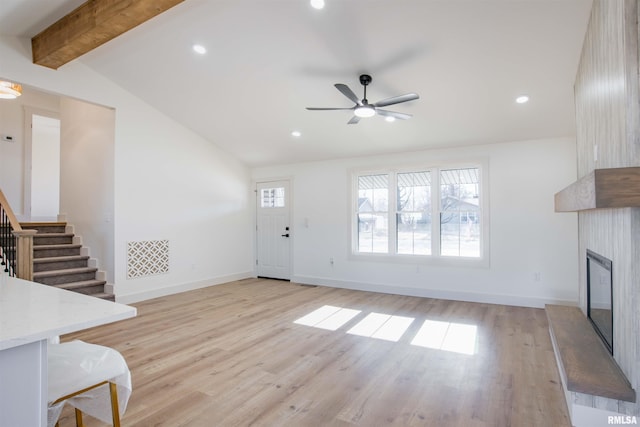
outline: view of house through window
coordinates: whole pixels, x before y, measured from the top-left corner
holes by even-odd
[[[387,253],[388,249],[389,205],[389,175],[385,174],[383,175],[377,175],[359,176],[358,181],[357,218],[358,222],[358,246],[361,252],[378,253]]]
[[[480,257],[479,178],[479,168],[469,168],[467,169],[440,170],[440,197],[441,201],[440,222],[441,255],[450,256]]]
[[[408,172],[389,172],[357,175],[357,186],[356,215],[354,219],[357,224],[354,245],[356,253],[375,253],[395,255],[435,255],[451,257],[466,257],[477,258],[481,256],[481,238],[480,167],[420,170]]]

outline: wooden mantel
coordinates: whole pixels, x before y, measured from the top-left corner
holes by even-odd
[[[606,208],[640,207],[640,167],[627,167],[623,168],[597,169],[555,194],[555,212],[571,212],[591,209]]]

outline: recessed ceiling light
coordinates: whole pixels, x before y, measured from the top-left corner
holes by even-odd
[[[385,116],[385,120],[388,122],[393,122],[397,119],[396,118],[391,116],[387,116],[386,118]]]
[[[207,50],[206,49],[205,47],[199,44],[194,44],[193,47],[192,47],[195,52],[199,54],[205,54]]]
[[[516,102],[519,104],[523,104],[528,102],[529,101],[529,97],[526,95],[521,95],[516,98]]]
[[[293,137],[299,137],[301,136],[301,132],[299,131],[292,131],[291,134]]]
[[[323,0],[310,0],[310,3],[313,8],[320,10],[324,8],[325,6],[325,1]]]

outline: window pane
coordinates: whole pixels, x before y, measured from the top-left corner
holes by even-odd
[[[388,187],[389,177],[386,175],[379,175],[359,176],[359,186],[358,190],[359,194],[358,207],[358,212],[384,211],[388,211]]]
[[[427,213],[397,213],[397,254],[431,255],[431,214]]]
[[[381,175],[370,175],[358,177],[358,204],[357,208],[358,216],[358,251],[370,253],[388,253],[388,194],[389,177],[386,173]]]
[[[431,195],[430,172],[424,171],[422,172],[401,173],[397,174],[397,184],[396,245],[398,254],[404,254],[427,255],[431,254]]]
[[[479,177],[479,168],[474,168],[442,170],[440,174],[440,196],[441,208],[440,219],[441,255],[450,256],[480,257],[480,230]]]
[[[261,189],[261,208],[280,207],[285,207],[285,191],[284,187],[279,187],[275,188]]]
[[[358,251],[370,253],[388,253],[388,214],[359,213],[358,216]]]
[[[412,173],[402,173],[398,174],[397,195],[397,211],[426,211],[430,210],[431,198],[430,172],[416,172]]]

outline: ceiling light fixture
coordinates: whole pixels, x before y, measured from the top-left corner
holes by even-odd
[[[0,80],[0,99],[14,99],[22,94],[22,86],[19,84]]]
[[[299,131],[292,131],[291,134],[293,137],[299,137],[301,136],[301,132]]]
[[[396,118],[392,116],[389,116],[385,117],[385,119],[387,122],[393,122],[397,119]]]
[[[324,8],[325,6],[325,1],[323,0],[310,0],[310,3],[312,7],[318,10],[320,10]]]
[[[371,117],[375,115],[375,109],[373,106],[369,105],[362,105],[357,107],[354,111],[355,115],[361,118],[366,118]]]
[[[194,44],[192,48],[196,53],[201,54],[201,55],[206,53],[206,51],[207,51],[205,47],[199,44]]]
[[[527,103],[529,101],[529,97],[526,95],[521,95],[516,98],[516,103],[521,104]]]

